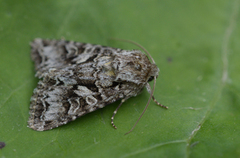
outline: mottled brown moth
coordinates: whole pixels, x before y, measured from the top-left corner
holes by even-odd
[[[117,128],[113,122],[114,117],[123,102],[129,98],[138,95],[145,86],[150,94],[148,102],[143,112],[134,126],[128,133],[133,130],[133,129],[144,113],[152,99],[159,105],[165,108],[167,108],[156,101],[153,96],[154,89],[159,70],[154,61],[147,51],[141,46],[134,42],[129,42],[136,44],[148,54],[152,61],[152,64],[149,60],[148,57],[139,50],[126,50],[98,45],[61,40],[46,40],[37,38],[31,44],[31,55],[32,59],[35,63],[36,76],[40,79],[37,86],[34,90],[30,105],[30,115],[28,123],[28,127],[38,131],[49,130],[65,124],[79,117],[103,107],[116,101],[121,100],[120,104],[114,112],[111,118],[111,123],[114,128]],[[152,91],[148,82],[154,79],[154,84]]]

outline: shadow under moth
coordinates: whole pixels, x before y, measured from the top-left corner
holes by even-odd
[[[145,86],[150,94],[148,102],[142,114],[134,126],[128,133],[131,132],[144,113],[152,99],[159,105],[165,108],[167,108],[156,101],[153,96],[154,89],[159,70],[154,61],[147,51],[140,45],[131,41],[127,41],[135,44],[144,50],[148,54],[152,61],[152,64],[149,60],[148,57],[139,50],[126,50],[98,45],[61,40],[47,40],[36,38],[31,44],[31,57],[35,64],[36,75],[34,75],[40,79],[37,86],[34,90],[30,103],[30,115],[28,123],[28,127],[38,131],[50,130],[74,120],[79,117],[103,107],[116,101],[121,100],[120,104],[114,112],[111,118],[111,123],[114,128],[117,128],[113,122],[114,117],[123,102],[129,98],[138,95]],[[153,90],[152,90],[148,82],[154,80]]]

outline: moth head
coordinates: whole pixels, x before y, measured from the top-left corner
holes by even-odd
[[[117,54],[113,62],[113,66],[115,73],[116,77],[115,79],[116,81],[120,81],[133,82],[137,84],[144,84],[154,77],[155,75],[157,78],[159,70],[157,66],[149,61],[148,57],[140,51],[139,50],[135,50],[129,51],[123,50],[123,51]]]
[[[159,69],[157,66],[158,65],[152,64],[151,65],[151,70],[149,74],[150,78],[149,76],[148,82],[152,81],[154,78],[155,76],[157,78],[160,70]]]

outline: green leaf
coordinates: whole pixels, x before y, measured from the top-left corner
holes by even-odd
[[[5,142],[6,146],[0,150],[0,157],[120,157],[236,157],[240,157],[240,66],[239,61],[240,53],[240,0],[170,0],[104,0],[98,1],[90,0],[86,1],[72,0],[43,0],[39,1],[23,0],[0,0],[0,87],[0,142]],[[139,49],[132,44],[109,40],[110,37],[132,40],[141,44],[150,52],[161,72],[158,78],[154,95],[157,100],[170,108],[166,110],[158,106],[152,101],[146,112],[134,130],[129,135],[124,135],[135,123],[146,105],[149,95],[146,90],[136,97],[129,99],[119,110],[115,118],[116,130],[111,126],[110,121],[113,112],[120,102],[117,102],[97,111],[86,115],[68,124],[49,131],[39,132],[27,128],[29,101],[33,90],[36,86],[38,81],[34,76],[34,65],[30,58],[30,51],[29,42],[37,37],[55,39],[64,38],[68,40],[105,45],[125,49]]]

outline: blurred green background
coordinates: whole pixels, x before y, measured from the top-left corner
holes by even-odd
[[[5,142],[6,146],[0,150],[0,157],[4,158],[21,157],[119,157],[195,157],[240,157],[240,53],[240,15],[239,10],[240,0],[155,0],[67,0],[35,0],[0,0],[0,142]],[[110,125],[110,119],[119,102],[110,105],[104,108],[84,116],[68,124],[49,131],[39,132],[27,128],[29,101],[33,91],[37,84],[38,79],[34,77],[34,65],[30,58],[30,49],[29,42],[36,37],[54,39],[64,38],[68,40],[97,44],[126,49],[138,49],[134,45],[123,42],[109,40],[110,37],[132,40],[144,46],[151,54],[161,71],[157,81],[156,89],[154,94],[156,99],[163,104],[169,107],[167,111],[152,102],[133,132],[125,136],[124,134],[131,129],[146,105],[149,95],[146,90],[138,96],[130,99],[120,108],[115,118],[116,130]]]

